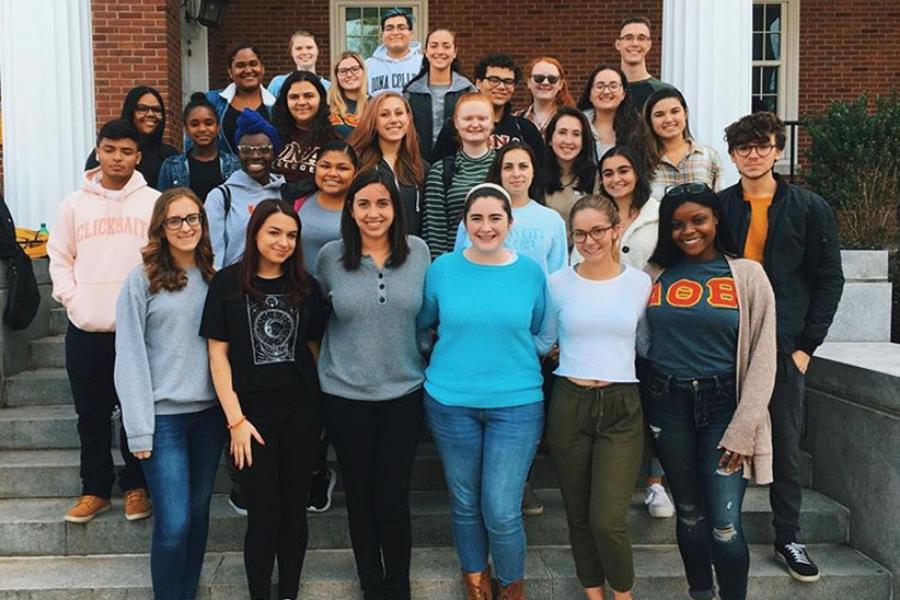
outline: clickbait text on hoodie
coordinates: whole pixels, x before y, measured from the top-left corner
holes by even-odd
[[[146,235],[149,223],[144,220],[133,217],[106,217],[100,218],[84,223],[78,225],[75,230],[76,242],[80,242],[84,240],[99,236],[107,236],[121,234],[136,235],[141,236]]]

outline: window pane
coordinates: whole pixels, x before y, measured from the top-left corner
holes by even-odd
[[[762,82],[762,91],[766,93],[778,94],[778,71],[779,67],[763,67]]]
[[[752,60],[763,60],[763,43],[764,33],[753,33],[753,53]]]
[[[765,17],[765,27],[768,32],[781,32],[781,4],[770,4],[766,6]]]
[[[770,112],[777,113],[777,96],[763,96],[762,100],[766,106],[766,110]]]
[[[777,33],[773,33],[766,36],[768,42],[765,46],[765,60],[780,60],[781,58],[780,48],[781,40],[781,34]]]
[[[754,95],[758,95],[762,93],[761,86],[761,67],[753,67],[752,72],[752,92]]]
[[[753,31],[762,31],[764,23],[764,11],[765,5],[755,4],[753,7]]]
[[[345,9],[345,20],[348,22],[354,20],[360,19],[361,17],[360,8],[356,7],[357,8],[351,8],[349,7]]]

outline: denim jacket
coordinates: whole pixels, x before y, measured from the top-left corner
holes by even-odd
[[[162,164],[156,188],[161,191],[181,186],[189,187],[190,182],[187,152],[167,157]],[[227,180],[230,175],[241,168],[239,159],[234,155],[228,152],[223,152],[220,148],[219,153],[219,159],[222,181]]]
[[[231,147],[225,137],[224,128],[220,126],[224,121],[224,117],[228,107],[236,95],[237,90],[236,86],[233,82],[221,90],[211,90],[206,93],[207,100],[213,105],[220,124],[219,137],[218,135],[217,144],[220,150],[231,151]],[[263,102],[270,115],[277,99],[264,87],[260,85],[260,90]],[[185,149],[189,150],[192,145],[190,139],[186,139],[185,145]]]

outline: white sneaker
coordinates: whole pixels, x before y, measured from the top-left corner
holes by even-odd
[[[661,518],[668,518],[674,515],[674,507],[664,487],[660,484],[655,483],[647,487],[644,503],[647,507],[649,513],[652,517]]]

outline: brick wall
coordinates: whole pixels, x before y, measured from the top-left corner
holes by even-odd
[[[800,62],[799,111],[801,115],[824,110],[833,99],[853,99],[865,90],[872,95],[889,93],[892,86],[900,86],[900,4],[895,0],[803,0],[801,4],[800,33]]]
[[[97,126],[120,115],[122,102],[128,90],[138,85],[146,85],[156,88],[162,96],[167,109],[166,142],[177,144],[181,138],[181,75],[180,0],[135,0],[126,4],[118,0],[92,0],[93,44]]]
[[[621,18],[629,14],[645,14],[654,24],[654,43],[649,62],[651,72],[658,73],[660,65],[662,2],[658,0],[610,0],[604,3],[593,0],[522,0],[515,4],[516,16],[510,19],[508,3],[487,3],[482,0],[433,0],[429,5],[429,28],[447,27],[455,31],[465,74],[470,77],[475,63],[482,56],[493,51],[508,52],[524,65],[539,53],[557,55],[567,70],[576,96],[587,74],[600,61],[618,62],[618,54],[613,46]],[[227,7],[223,23],[219,29],[210,29],[210,86],[220,87],[228,83],[226,61],[228,49],[236,42],[256,44],[262,54],[267,72],[265,80],[294,68],[287,47],[291,32],[303,27],[317,36],[320,51],[317,71],[323,75],[330,72],[328,2],[321,0],[232,0]],[[516,101],[521,105],[526,99],[521,89]]]

